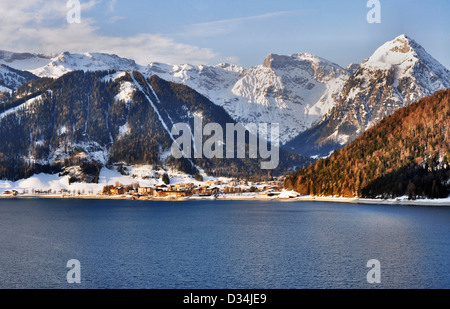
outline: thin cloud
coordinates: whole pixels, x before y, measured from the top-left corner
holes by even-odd
[[[118,21],[126,19],[126,18],[122,16],[118,16],[119,15],[115,16],[111,16],[113,17],[109,18],[108,23],[113,24],[117,22]]]
[[[115,10],[115,7],[117,3],[117,0],[110,0],[109,9],[109,10],[112,14]]]
[[[199,23],[186,26],[185,31],[180,35],[187,36],[214,36],[231,32],[236,29],[240,25],[246,22],[269,19],[290,15],[296,13],[295,11],[280,11],[278,12],[273,12],[259,15],[228,19],[202,23]]]

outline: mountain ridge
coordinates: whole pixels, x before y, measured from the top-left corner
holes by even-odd
[[[334,98],[340,90],[349,75],[348,71],[324,59],[308,54],[294,54],[290,56],[283,56],[270,54],[261,65],[246,69],[238,66],[223,64],[216,66],[200,66],[182,65],[170,66],[153,63],[148,66],[146,71],[147,75],[155,74],[167,80],[183,83],[197,90],[219,106],[223,106],[236,121],[244,124],[259,123],[280,123],[281,140],[282,144],[294,137],[320,119],[334,104]]]
[[[344,68],[330,61],[308,53],[301,53],[286,55],[269,54],[260,65],[248,68],[226,63],[215,65],[171,65],[153,62],[144,67],[133,60],[107,54],[95,53],[73,54],[65,52],[55,56],[0,51],[0,63],[23,69],[28,65],[30,71],[41,77],[51,77],[55,78],[74,70],[95,71],[109,69],[120,71],[139,71],[148,78],[155,74],[168,81],[184,84],[199,92],[217,105],[223,107],[234,120],[250,127],[252,123],[280,123],[281,142],[284,149],[314,157],[322,157],[352,141],[366,130],[394,111],[440,89],[450,87],[450,72],[434,59],[416,42],[405,35],[401,35],[376,49],[374,53],[360,64],[351,64]]]
[[[402,35],[384,44],[374,52],[372,56],[364,61],[346,83],[335,106],[319,123],[302,133],[285,145],[286,149],[307,155],[322,157],[354,140],[367,130],[398,109],[408,105],[439,90],[450,88],[450,71],[440,64],[416,42],[405,35]]]

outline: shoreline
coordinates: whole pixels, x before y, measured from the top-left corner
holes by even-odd
[[[392,199],[387,200],[379,199],[352,198],[336,197],[316,197],[312,196],[288,197],[269,197],[253,195],[254,196],[220,196],[216,198],[212,197],[197,197],[167,198],[143,197],[137,198],[133,196],[123,195],[114,196],[98,195],[81,195],[71,196],[53,195],[20,195],[16,196],[8,195],[0,195],[0,199],[46,199],[99,200],[121,200],[144,201],[151,201],[172,202],[176,201],[180,202],[187,201],[264,201],[295,202],[328,202],[354,204],[371,205],[385,205],[420,206],[431,206],[450,207],[450,197],[446,199],[430,200],[420,200]]]

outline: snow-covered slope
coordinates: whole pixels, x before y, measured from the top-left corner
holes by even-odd
[[[431,95],[438,90],[450,87],[450,71],[433,58],[424,48],[415,41],[405,35],[401,35],[378,48],[371,57],[362,63],[361,67],[365,71],[366,75],[361,76],[367,80],[371,72],[382,71],[387,72],[394,71],[394,80],[392,85],[400,91],[405,106],[425,96]]]
[[[140,70],[144,68],[140,66],[133,60],[124,58],[112,54],[96,53],[73,54],[69,52],[64,52],[56,56],[51,56],[27,53],[16,53],[4,51],[0,51],[0,63],[19,70],[28,71],[39,77],[46,77],[57,78],[69,72],[77,70],[90,71],[113,70],[121,71],[134,70]]]
[[[171,66],[158,63],[151,63],[145,71],[147,76],[155,74],[164,79],[185,84],[203,94],[216,104],[222,106],[235,120],[244,124],[257,123],[280,123],[280,140],[283,144],[293,138],[317,121],[335,105],[335,99],[350,75],[348,71],[326,60],[310,54],[296,54],[289,56],[282,56],[271,54],[266,59],[263,64],[247,69],[237,66],[224,63],[216,66],[193,66],[189,65]]]
[[[337,97],[349,75],[346,70],[322,58],[309,54],[296,54],[289,56],[282,56],[270,54],[262,65],[250,69],[244,77],[240,79],[233,89],[233,93],[240,98],[238,108],[233,116],[241,115],[243,122],[280,122],[281,139],[283,143],[293,138],[316,122],[334,106]],[[230,105],[229,109],[237,107]]]
[[[0,92],[6,91],[10,92],[16,89],[21,85],[29,81],[38,78],[32,74],[28,72],[16,70],[9,67],[5,65],[0,65]]]
[[[115,55],[99,53],[72,54],[68,52],[64,52],[56,57],[51,59],[51,62],[44,66],[30,71],[34,74],[41,77],[50,77],[57,78],[69,72],[78,70],[89,71],[116,70],[118,71],[137,70],[142,68],[133,60],[119,57]]]
[[[305,132],[287,145],[288,149],[306,153],[305,147],[314,148],[319,156],[329,154],[331,144],[335,149],[352,141],[367,130],[398,109],[408,105],[426,96],[432,95],[438,90],[450,88],[450,72],[430,55],[416,42],[405,35],[401,35],[378,48],[371,57],[364,61],[348,80],[339,96],[339,100],[328,116],[324,118],[320,124]]]
[[[21,179],[16,181],[0,180],[0,194],[9,191],[15,190],[20,193],[31,194],[36,191],[49,191],[55,195],[60,195],[62,191],[68,193],[69,191],[75,195],[79,193],[83,195],[95,195],[103,191],[103,187],[107,185],[114,185],[118,183],[125,186],[129,186],[137,183],[143,187],[148,187],[165,184],[162,180],[162,175],[167,173],[170,178],[172,186],[178,183],[192,183],[196,185],[205,185],[202,182],[195,180],[193,176],[171,169],[166,170],[162,169],[158,169],[154,166],[148,165],[134,165],[132,166],[125,166],[128,172],[126,176],[119,172],[116,167],[106,168],[102,168],[99,174],[99,179],[98,183],[83,183],[79,182],[71,183],[70,178],[78,172],[77,167],[70,168],[68,175],[62,176],[59,174],[46,174],[44,173],[36,174],[26,179]],[[226,183],[232,179],[207,176],[205,173],[204,181],[213,180],[221,180]]]
[[[0,64],[2,64],[18,70],[27,71],[31,71],[40,68],[49,64],[52,60],[52,56],[38,54],[26,53],[17,53],[1,50],[0,51]]]

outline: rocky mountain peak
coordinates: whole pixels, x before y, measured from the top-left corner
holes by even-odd
[[[282,56],[275,54],[269,54],[264,61],[262,65],[263,67],[271,69],[278,69],[287,67],[291,62],[288,56]]]
[[[370,128],[377,124],[387,116],[391,115],[398,109],[409,105],[427,96],[433,95],[438,90],[450,88],[450,72],[436,60],[419,44],[405,35],[401,35],[381,46],[366,60],[360,66],[347,81],[339,95],[338,101],[329,114],[325,116],[319,124],[300,135],[287,146],[291,149],[298,147],[299,151],[305,154],[314,149],[313,155],[325,156],[333,150],[343,146],[354,140]]]

